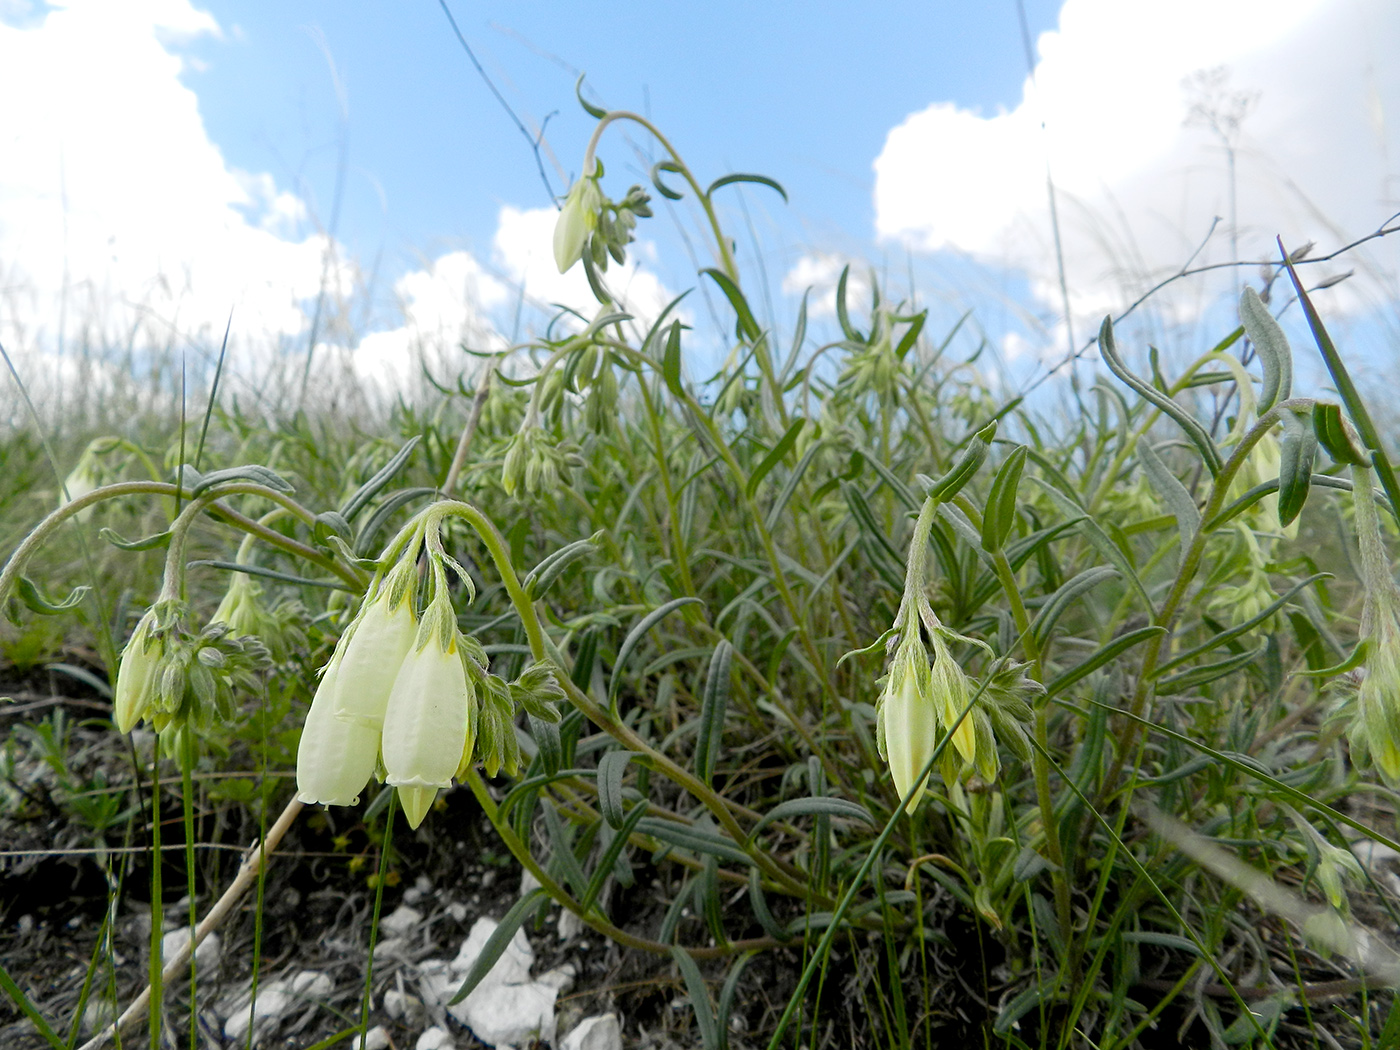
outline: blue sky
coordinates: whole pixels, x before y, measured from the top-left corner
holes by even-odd
[[[934,100],[991,112],[1017,104],[1027,67],[1015,2],[860,5],[829,3],[696,3],[680,4],[458,3],[450,4],[460,29],[504,97],[533,130],[549,114],[548,143],[566,174],[576,173],[593,122],[572,99],[576,72],[586,72],[592,101],[649,113],[703,175],[742,170],[770,173],[789,189],[793,230],[857,243],[872,238],[873,174],[870,165],[891,126]],[[324,217],[331,211],[342,126],[336,79],[344,89],[349,164],[339,234],[361,255],[384,246],[392,256],[433,250],[435,246],[490,243],[501,203],[532,207],[549,204],[528,145],[471,65],[438,4],[427,0],[392,5],[301,2],[247,4],[220,0],[204,5],[225,29],[224,39],[203,38],[189,50],[207,65],[183,78],[196,91],[210,136],[233,164],[305,189]],[[1053,26],[1059,3],[1027,0],[1025,12],[1034,36]],[[552,164],[546,168],[557,193],[564,182]]]
[[[763,189],[723,190],[722,218],[739,243],[749,293],[782,329],[806,287],[814,287],[815,333],[830,322],[831,288],[843,265],[878,268],[898,296],[913,290],[937,334],[969,310],[963,353],[983,337],[1020,383],[1182,266],[1271,257],[1275,235],[1323,254],[1375,230],[1400,209],[1400,4],[1375,0],[1025,0],[1035,77],[1030,78],[1015,0],[980,3],[465,4],[451,10],[494,84],[532,132],[546,119],[545,170],[557,193],[578,170],[593,122],[573,100],[575,74],[586,70],[591,100],[651,115],[704,181],[735,170],[765,173],[788,187],[790,205]],[[0,0],[0,97],[27,100],[0,110],[0,341],[58,375],[72,347],[216,343],[232,308],[240,360],[266,366],[315,343],[352,372],[392,386],[430,349],[450,368],[460,341],[492,348],[530,330],[556,301],[591,310],[582,274],[558,275],[549,256],[552,205],[525,140],[469,62],[436,1],[374,4],[210,0]],[[1355,272],[1320,302],[1374,362],[1391,364],[1400,335],[1400,235],[1309,270],[1314,282]],[[1133,316],[1131,344],[1194,354],[1229,329],[1238,281],[1261,279],[1253,267],[1177,281]],[[696,281],[681,229],[705,266],[708,254],[685,203],[642,224],[629,263],[609,276],[642,318]],[[600,148],[614,198],[645,177],[646,135],[614,126]],[[1067,302],[1048,208],[1047,175],[1056,188]],[[1231,210],[1228,156],[1234,155],[1238,206]],[[517,301],[537,306],[515,324]],[[691,298],[698,329],[707,311]]]

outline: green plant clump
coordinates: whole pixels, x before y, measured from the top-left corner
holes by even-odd
[[[598,313],[483,361],[427,411],[400,407],[390,433],[368,434],[302,414],[269,431],[219,403],[162,464],[140,441],[99,437],[68,478],[61,504],[18,542],[0,577],[0,602],[18,625],[4,644],[15,665],[38,662],[57,645],[35,616],[64,616],[114,678],[91,677],[119,730],[155,731],[159,746],[131,750],[135,788],[77,768],[62,716],[17,725],[0,754],[0,789],[28,756],[44,763],[54,805],[105,847],[122,833],[160,848],[158,777],[193,839],[193,798],[221,797],[257,813],[264,859],[305,803],[353,807],[384,841],[375,888],[385,890],[395,795],[412,825],[432,836],[452,784],[464,786],[495,833],[493,864],[509,853],[539,884],[503,921],[489,954],[554,901],[595,931],[677,975],[691,1003],[694,1046],[1085,1047],[1335,1045],[1334,1030],[1378,1047],[1400,1038],[1392,994],[1400,963],[1380,931],[1399,920],[1351,851],[1359,838],[1400,850],[1389,813],[1400,778],[1400,602],[1384,540],[1400,496],[1385,446],[1287,258],[1283,259],[1341,402],[1292,396],[1292,350],[1263,297],[1246,289],[1238,327],[1176,376],[1102,325],[1097,346],[1107,370],[1074,418],[1045,421],[929,337],[926,311],[875,292],[868,315],[854,316],[844,274],[836,296],[838,339],[812,349],[805,310],[787,333],[759,323],[715,202],[736,181],[782,189],[763,176],[726,176],[705,188],[662,134],[635,113],[594,111],[599,122],[554,238],[559,268],[584,267]],[[704,383],[690,378],[686,306],[679,299],[644,326],[619,306],[606,277],[651,209],[642,186],[610,201],[597,151],[609,126],[630,121],[661,144],[654,191],[698,207],[717,260],[697,278],[734,324],[724,368]],[[767,953],[780,960],[776,1003],[764,1010],[746,973]],[[54,1046],[73,1046],[12,979],[3,987]],[[249,748],[273,777],[213,778]],[[84,1004],[113,971],[109,943],[88,969]],[[153,1047],[169,976],[151,965]],[[11,815],[32,803],[32,792],[5,788],[0,803]],[[38,446],[20,436],[16,451],[37,477]],[[264,864],[248,863],[241,887],[263,879]],[[123,861],[104,859],[116,894]]]

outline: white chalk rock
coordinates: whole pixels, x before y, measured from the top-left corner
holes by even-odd
[[[415,1045],[415,1050],[456,1050],[450,1035],[445,1029],[435,1026],[427,1029],[420,1036]]]
[[[308,1000],[317,1000],[324,999],[332,993],[334,986],[330,977],[324,973],[307,970],[298,974],[291,980],[290,991],[293,996]]]
[[[254,1028],[255,1043],[262,1040],[291,1009],[294,1001],[287,983],[281,980],[275,980],[259,985],[256,1001],[250,1012],[251,993],[244,992],[225,1003],[221,1012],[226,1012],[224,1032],[226,1038],[236,1042],[244,1040],[251,1024]]]
[[[362,1050],[389,1050],[392,1044],[388,1031],[382,1024],[366,1031]]]
[[[529,869],[522,869],[521,874],[519,890],[519,895],[523,897],[535,889],[540,888],[541,884]]]
[[[567,909],[561,909],[558,919],[557,932],[560,941],[569,941],[583,933],[585,929],[585,925],[580,917]]]
[[[399,937],[408,937],[421,926],[423,918],[422,913],[407,905],[401,905],[387,916],[381,917],[380,922],[380,929],[382,934],[390,938]]]
[[[522,930],[517,931],[491,970],[465,1000],[446,1008],[453,1017],[471,1029],[479,1039],[493,1045],[526,1043],[534,1038],[552,1043],[555,1032],[554,1003],[560,991],[556,984],[532,981],[529,975],[535,957]],[[487,942],[500,924],[494,919],[482,916],[473,926],[451,966],[452,974],[459,983],[476,962]],[[445,1003],[456,991],[455,987],[439,1003]]]
[[[538,982],[517,984],[494,984],[479,986],[463,1001],[447,1008],[450,1014],[469,1028],[482,1041],[495,1046],[505,1043],[524,1044],[536,1039],[549,1043],[553,1043],[555,1032],[554,1008],[557,992],[555,988]]]
[[[197,975],[201,976],[206,974],[217,965],[221,957],[221,941],[217,933],[210,933],[195,949],[195,958]],[[189,943],[192,934],[188,927],[178,927],[163,934],[161,948],[162,962],[168,964],[175,955]]]
[[[538,982],[555,988],[557,993],[561,995],[565,994],[573,988],[577,975],[577,968],[571,963],[565,963],[546,972],[538,978]]]
[[[623,1050],[622,1034],[618,1018],[613,1013],[586,1018],[565,1036],[560,1046],[560,1050]]]
[[[518,930],[483,982],[483,986],[493,983],[519,984],[530,981],[529,971],[534,961],[533,951],[522,930]],[[472,968],[489,939],[499,926],[497,921],[488,917],[481,917],[474,924],[451,965],[455,972],[464,975]]]

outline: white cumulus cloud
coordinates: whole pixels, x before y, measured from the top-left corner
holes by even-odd
[[[874,166],[877,234],[924,251],[954,251],[984,263],[1023,269],[1038,300],[1058,314],[1060,299],[1046,185],[1047,161],[1055,183],[1069,289],[1078,328],[1095,315],[1122,307],[1156,281],[1180,268],[1203,243],[1195,264],[1229,261],[1234,235],[1242,258],[1271,258],[1275,234],[1291,247],[1316,240],[1319,254],[1367,234],[1400,209],[1400,142],[1395,141],[1400,98],[1400,7],[1391,0],[1120,0],[1065,0],[1057,30],[1041,35],[1035,73],[1016,108],[986,116],[942,101],[912,115],[891,131]],[[1371,284],[1371,302],[1394,298],[1397,251],[1391,242],[1378,242],[1329,273],[1361,264]],[[1180,286],[1163,301],[1178,316],[1191,316],[1234,280],[1228,271],[1214,282]],[[1232,230],[1227,144],[1235,157],[1238,225]]]
[[[0,336],[10,347],[53,350],[64,330],[70,345],[84,333],[99,340],[140,327],[149,332],[220,335],[232,309],[236,330],[274,336],[301,332],[307,324],[305,305],[321,288],[327,240],[305,232],[305,206],[266,175],[232,169],[205,130],[195,94],[182,80],[181,42],[221,32],[214,19],[185,0],[61,0],[18,17],[13,6],[0,25],[0,176]],[[347,291],[352,273],[342,264],[328,273],[335,292]]]

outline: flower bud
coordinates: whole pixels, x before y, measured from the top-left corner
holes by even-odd
[[[298,748],[297,765],[298,800],[309,804],[352,805],[358,802],[359,793],[373,773],[379,751],[379,731],[360,722],[338,719],[335,714],[336,694],[343,670],[340,659],[333,658],[327,667],[309,710]]]
[[[387,783],[398,788],[399,798],[411,826],[415,828],[422,822],[439,789],[449,785],[471,743],[471,710],[474,698],[456,637],[455,624],[444,628],[440,616],[426,616],[418,634],[418,644],[403,660],[389,697],[384,724],[382,748]]]
[[[938,726],[933,704],[927,701],[927,659],[917,647],[906,644],[900,646],[878,709],[879,734],[897,793],[902,799],[908,794],[937,744]],[[927,777],[907,803],[906,811],[912,814],[923,797]]]
[[[129,733],[145,715],[156,693],[161,671],[164,645],[155,634],[157,620],[155,609],[150,609],[141,619],[122,653],[117,677],[114,701],[114,717],[119,733]]]
[[[604,201],[596,176],[587,176],[573,183],[556,223],[553,239],[553,248],[556,264],[560,273],[565,273],[582,257],[584,249],[598,224],[598,217]]]

